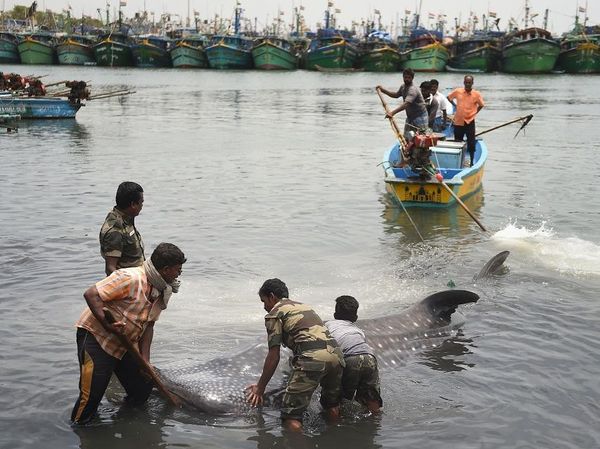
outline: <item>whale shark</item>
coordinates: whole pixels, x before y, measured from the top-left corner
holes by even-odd
[[[245,399],[244,389],[260,377],[265,356],[268,350],[264,336],[260,341],[254,342],[242,349],[226,357],[219,357],[203,363],[192,361],[176,362],[168,364],[157,370],[161,379],[167,388],[182,399],[184,405],[212,414],[245,414],[250,408]],[[464,317],[454,313],[459,305],[477,302],[479,298],[477,294],[464,290],[448,290],[433,294],[398,314],[388,316],[381,318],[360,320],[356,323],[364,332],[368,343],[375,351],[380,367],[389,367],[398,366],[406,358],[417,351],[435,347],[451,336],[453,330],[464,324]],[[265,395],[266,405],[274,405],[285,389],[285,380],[290,368],[286,363],[280,363],[278,370],[271,380]],[[282,353],[282,360],[291,355],[289,349]]]
[[[169,390],[181,398],[184,405],[209,414],[244,414],[251,410],[245,399],[245,388],[260,377],[268,349],[265,336],[258,341],[251,343],[243,349],[224,357],[218,357],[203,363],[192,361],[173,362],[157,370],[162,381]],[[359,320],[356,324],[364,331],[367,341],[376,354],[381,370],[398,366],[408,357],[416,352],[437,347],[453,335],[454,331],[464,324],[465,318],[456,310],[459,306],[477,302],[480,296],[470,291],[453,289],[435,293],[396,314],[379,318]],[[266,406],[276,407],[284,392],[290,364],[281,363],[269,384],[264,397]],[[501,253],[490,260],[477,276],[488,276],[498,272],[508,254]],[[282,348],[282,362],[293,354],[289,350]]]

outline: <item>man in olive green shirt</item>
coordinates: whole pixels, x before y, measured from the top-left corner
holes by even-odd
[[[101,254],[105,261],[105,271],[107,276],[117,269],[141,266],[145,259],[143,241],[135,226],[135,217],[139,215],[142,209],[144,200],[143,189],[139,184],[132,182],[124,182],[119,185],[116,195],[116,205],[108,214],[103,224],[99,235]]]
[[[292,369],[282,402],[281,414],[284,426],[288,429],[298,431],[302,429],[302,416],[310,403],[312,395],[318,386],[322,386],[320,402],[330,419],[336,419],[339,415],[339,406],[341,399],[341,381],[344,365],[344,359],[340,349],[321,319],[312,308],[307,305],[288,299],[289,294],[286,284],[278,279],[268,279],[259,290],[259,296],[267,313],[265,317],[269,351],[265,360],[262,374],[257,384],[249,385],[247,395],[248,402],[255,406],[262,404],[265,388],[276,370],[280,359],[280,346],[284,345],[293,351]]]

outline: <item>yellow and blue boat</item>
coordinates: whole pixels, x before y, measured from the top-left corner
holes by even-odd
[[[398,142],[384,153],[382,163],[386,188],[393,198],[405,206],[432,207],[446,207],[456,204],[456,199],[435,176],[430,176],[426,173],[414,171],[409,165],[402,164],[402,158]],[[430,148],[431,153],[430,160],[438,173],[442,176],[443,183],[459,198],[463,200],[481,190],[484,168],[488,153],[484,140],[478,139],[476,143],[476,150],[473,166],[465,166],[466,143],[446,140],[440,140]]]

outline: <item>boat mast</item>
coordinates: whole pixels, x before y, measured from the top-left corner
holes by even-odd
[[[547,29],[548,21],[549,10],[547,9],[546,8],[544,15],[543,27],[545,30]]]
[[[188,0],[187,3],[187,14],[186,23],[186,27],[189,28],[191,24],[190,11],[190,0]]]
[[[239,1],[236,4],[235,13],[234,30],[234,34],[237,35],[239,34],[240,26],[241,9]]]
[[[525,20],[524,18],[525,24],[525,28],[526,30],[529,26],[529,13],[530,9],[529,7],[528,0],[525,0]]]
[[[325,12],[325,29],[328,29],[330,24],[330,8],[333,4],[332,2],[328,2],[327,10]]]

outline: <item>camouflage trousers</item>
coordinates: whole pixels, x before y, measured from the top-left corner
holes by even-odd
[[[379,407],[383,405],[380,393],[380,385],[377,360],[373,355],[367,354],[359,354],[361,355],[345,356],[346,367],[344,369],[342,379],[342,389],[344,398],[350,400],[354,399],[362,404],[366,405],[367,401],[374,401],[379,403]]]
[[[340,405],[342,395],[341,382],[344,362],[339,348],[327,349],[316,350],[294,356],[291,360],[292,371],[282,400],[281,415],[282,419],[292,419],[301,420],[310,403],[313,393],[320,384],[321,388],[320,404],[326,409]]]

